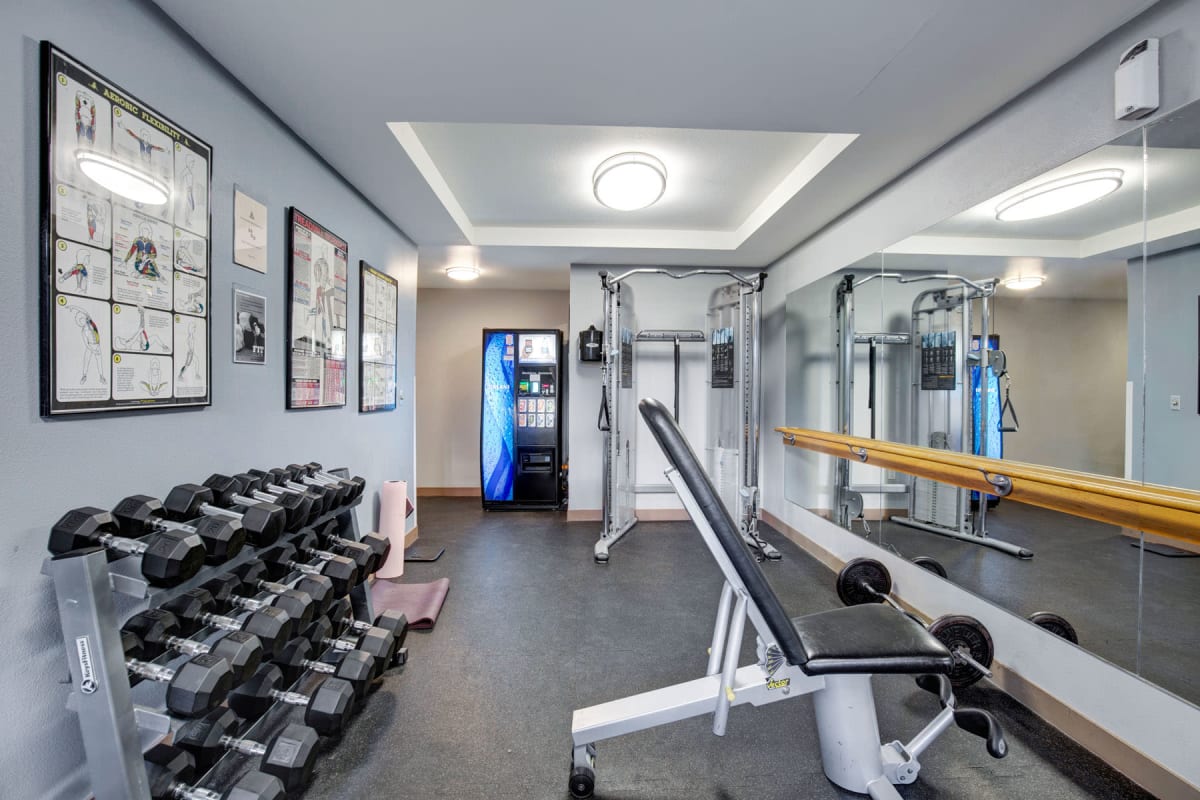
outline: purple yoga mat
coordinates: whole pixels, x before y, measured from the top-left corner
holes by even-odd
[[[403,583],[385,579],[378,579],[372,584],[371,593],[373,607],[376,614],[385,609],[396,610],[406,615],[411,629],[433,629],[449,589],[449,579],[444,577],[429,583]]]

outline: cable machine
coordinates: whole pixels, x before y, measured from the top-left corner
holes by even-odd
[[[837,331],[837,426],[840,433],[852,434],[856,346],[868,346],[868,403],[871,439],[877,437],[877,362],[880,347],[908,347],[911,363],[911,436],[914,443],[928,447],[999,457],[1002,418],[997,378],[1006,374],[1005,354],[992,344],[990,302],[996,291],[996,278],[976,282],[958,275],[943,274],[910,276],[899,273],[874,273],[856,281],[854,275],[846,275],[835,290],[835,312]],[[891,521],[910,527],[989,547],[1020,558],[1033,558],[1030,550],[989,536],[987,530],[988,505],[998,499],[924,478],[905,478],[898,483],[852,484],[850,459],[837,459],[835,467],[835,516],[838,524],[849,529],[853,520],[863,515],[863,494],[907,494],[907,514]],[[942,285],[921,292],[913,299],[909,332],[858,332],[855,327],[854,290],[875,279],[891,279],[900,284],[937,281]],[[979,336],[973,337],[974,317],[978,317]]]
[[[636,497],[641,494],[672,494],[676,490],[669,484],[637,484],[636,479],[636,428],[638,419],[634,369],[638,346],[672,344],[674,357],[674,416],[679,419],[681,347],[706,342],[708,359],[706,467],[730,513],[737,519],[743,539],[764,558],[779,559],[779,551],[758,536],[758,447],[760,404],[760,362],[761,292],[766,274],[748,277],[729,270],[703,269],[675,272],[662,268],[635,268],[619,274],[600,273],[604,296],[604,332],[602,352],[602,398],[598,426],[604,434],[602,532],[593,550],[596,563],[608,562],[610,548],[636,525]],[[734,281],[713,291],[706,312],[706,331],[687,329],[639,329],[630,278],[653,273],[680,280],[699,275],[721,275]]]

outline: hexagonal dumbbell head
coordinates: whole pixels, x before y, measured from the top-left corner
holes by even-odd
[[[203,541],[208,554],[206,562],[211,565],[221,564],[237,555],[244,547],[247,537],[247,531],[239,520],[212,516],[203,516],[193,521],[192,526]]]
[[[336,596],[347,594],[358,582],[359,575],[357,565],[349,559],[341,556],[336,556],[327,560],[322,560],[308,565],[318,574],[325,576],[332,582]],[[292,562],[304,564],[309,560],[307,556],[299,554],[292,544],[283,544],[262,553],[262,559],[268,566],[269,570],[276,580],[281,580],[293,570],[287,565]]]
[[[324,680],[313,693],[305,712],[304,722],[323,735],[334,736],[342,732],[356,706],[356,702],[354,689],[347,681],[334,677],[329,677]]]
[[[186,522],[200,516],[200,506],[206,503],[213,503],[214,499],[213,491],[207,487],[192,483],[185,483],[176,486],[171,489],[162,504],[165,511],[172,519],[181,522]]]
[[[145,753],[146,771],[152,800],[172,800],[177,797],[176,786],[190,784],[195,777],[194,760],[186,751],[171,745],[159,743]]]
[[[287,791],[283,784],[277,777],[258,771],[246,773],[233,787],[231,787],[221,800],[287,800]]]
[[[361,577],[373,573],[376,563],[376,555],[368,546],[348,540],[335,544],[339,554],[353,561]],[[319,551],[323,550],[321,543],[314,532],[302,532],[292,536],[288,541],[302,552],[308,550]]]
[[[207,772],[225,753],[227,748],[220,742],[224,736],[236,737],[241,723],[235,712],[227,708],[218,707],[203,716],[185,723],[174,735],[174,744],[192,757],[200,770]]]
[[[113,509],[113,517],[119,524],[123,535],[138,538],[148,535],[160,529],[158,523],[166,517],[161,501],[148,495],[138,494],[123,498]]]
[[[274,503],[256,503],[251,505],[235,505],[230,507],[232,511],[242,514],[241,523],[248,533],[248,537],[254,546],[261,547],[273,544],[287,530],[287,514],[284,508]]]
[[[170,711],[180,716],[190,717],[202,714],[220,704],[228,694],[233,684],[232,667],[223,659],[211,653],[197,656],[180,665],[167,687],[166,704]]]
[[[165,652],[197,654],[205,649],[214,655],[225,660],[232,670],[235,682],[241,682],[258,668],[262,660],[263,646],[257,637],[242,631],[233,631],[221,635],[211,644],[183,638],[178,618],[169,611],[161,608],[143,610],[124,623],[121,631],[136,634],[142,643],[142,650],[154,659]]]
[[[239,481],[231,476],[213,473],[204,481],[203,486],[211,491],[214,504],[223,507],[228,507],[234,504],[233,496],[244,493]]]
[[[48,543],[49,552],[56,555],[98,545],[102,535],[118,535],[120,531],[115,520],[110,512],[91,506],[73,509],[62,516],[52,527]],[[108,555],[110,560],[120,557],[121,553],[109,550]]]
[[[267,743],[267,752],[264,756],[260,766],[263,772],[275,776],[284,784],[286,791],[294,794],[301,792],[310,783],[318,751],[319,740],[318,733],[311,727],[293,724],[289,724]]]

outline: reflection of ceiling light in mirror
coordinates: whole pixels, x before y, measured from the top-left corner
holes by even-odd
[[[169,189],[166,184],[154,177],[107,156],[90,151],[82,150],[76,152],[76,161],[83,174],[106,189],[132,201],[151,206],[161,206],[169,200]]]
[[[1046,277],[1043,275],[1028,275],[1026,276],[1018,276],[1005,278],[1001,280],[1002,285],[1007,289],[1023,291],[1037,288],[1044,284]]]
[[[996,206],[996,219],[1000,221],[1022,221],[1050,216],[1076,208],[1099,199],[1117,190],[1122,184],[1123,170],[1113,168],[1089,171],[1050,181],[1021,192],[1006,199]]]
[[[645,208],[657,202],[665,192],[666,180],[666,168],[658,158],[646,153],[626,152],[611,157],[600,163],[593,175],[593,188],[596,199],[606,207],[625,211]]]
[[[480,270],[476,267],[472,266],[454,266],[445,269],[445,273],[450,279],[458,281],[472,281],[478,278],[480,274]]]

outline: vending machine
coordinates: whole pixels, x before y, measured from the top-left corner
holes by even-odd
[[[557,508],[562,502],[560,471],[562,460],[562,334],[559,330],[483,329],[481,436],[480,452],[482,501],[484,509],[516,509]]]

